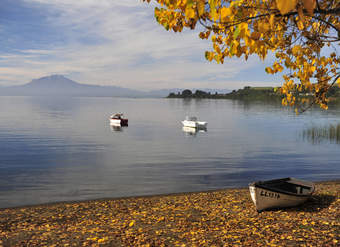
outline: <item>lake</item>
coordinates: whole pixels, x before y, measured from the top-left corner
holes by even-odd
[[[278,105],[221,100],[145,99],[80,97],[68,98],[26,97],[0,97],[0,208],[61,201],[65,201],[198,191],[247,186],[252,181],[291,176],[314,181],[340,179],[340,127],[338,133],[336,128],[340,123],[340,109],[330,109],[326,111],[315,109],[298,116],[291,110]],[[194,132],[183,128],[181,122],[187,115],[197,116],[200,120],[209,122],[207,131]],[[129,126],[117,130],[109,125],[109,115],[122,112],[129,118]]]

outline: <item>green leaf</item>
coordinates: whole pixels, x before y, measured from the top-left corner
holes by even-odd
[[[186,7],[192,7],[193,5],[193,0],[187,0]]]
[[[233,38],[236,39],[237,39],[238,35],[239,36],[241,29],[240,31],[239,25],[238,25],[235,30],[233,34]]]
[[[233,51],[233,49],[234,43],[232,43],[229,49],[230,54],[233,56],[235,55]]]

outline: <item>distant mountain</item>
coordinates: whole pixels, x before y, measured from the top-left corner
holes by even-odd
[[[126,97],[167,97],[171,93],[178,93],[183,91],[184,89],[175,88],[169,89],[152,90],[147,92],[114,86],[103,86],[84,84],[79,83],[69,79],[61,75],[53,75],[35,79],[26,84],[18,86],[0,87],[0,95],[17,96],[50,96],[54,95],[59,96],[87,96]],[[230,92],[230,90],[210,89],[198,89],[204,91],[213,93],[217,92],[221,93]],[[194,93],[197,89],[191,89]]]
[[[51,88],[55,90],[56,89],[67,89],[76,88],[78,89],[83,87],[84,85],[80,84],[65,77],[61,75],[50,75],[52,76],[48,76],[37,79],[34,79],[29,83],[22,86],[23,88],[32,89],[47,89]],[[85,85],[85,86],[89,86],[87,85]]]
[[[20,86],[2,87],[0,91],[0,95],[6,95],[29,96],[49,96],[53,95],[74,96],[98,96],[139,97],[143,97],[145,94],[145,92],[114,86],[101,86],[85,84],[81,84],[65,77],[61,75],[52,75],[36,79],[35,79],[28,83]]]

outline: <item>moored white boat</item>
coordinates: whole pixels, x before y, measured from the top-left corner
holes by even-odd
[[[110,116],[110,124],[113,125],[128,126],[128,119],[124,118],[123,119],[123,114],[121,113],[117,114],[115,114]]]
[[[283,178],[272,180],[255,182],[250,184],[249,187],[251,197],[256,207],[257,211],[262,211],[267,209],[278,208],[291,207],[299,205],[303,203],[311,196],[315,189],[315,185],[311,182],[300,180],[293,178]]]
[[[187,127],[196,128],[203,128],[201,129],[207,128],[207,122],[201,121],[197,121],[197,118],[195,117],[189,117],[187,116],[185,120],[182,121],[183,126]]]

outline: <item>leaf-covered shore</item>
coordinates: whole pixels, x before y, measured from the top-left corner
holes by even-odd
[[[216,191],[176,194],[170,195],[98,200],[78,202],[60,203],[5,209],[0,209],[0,246],[340,246],[340,180],[327,182],[317,183],[317,191],[309,201],[300,207],[262,212],[257,213],[251,199],[247,188],[239,189],[227,189]]]

